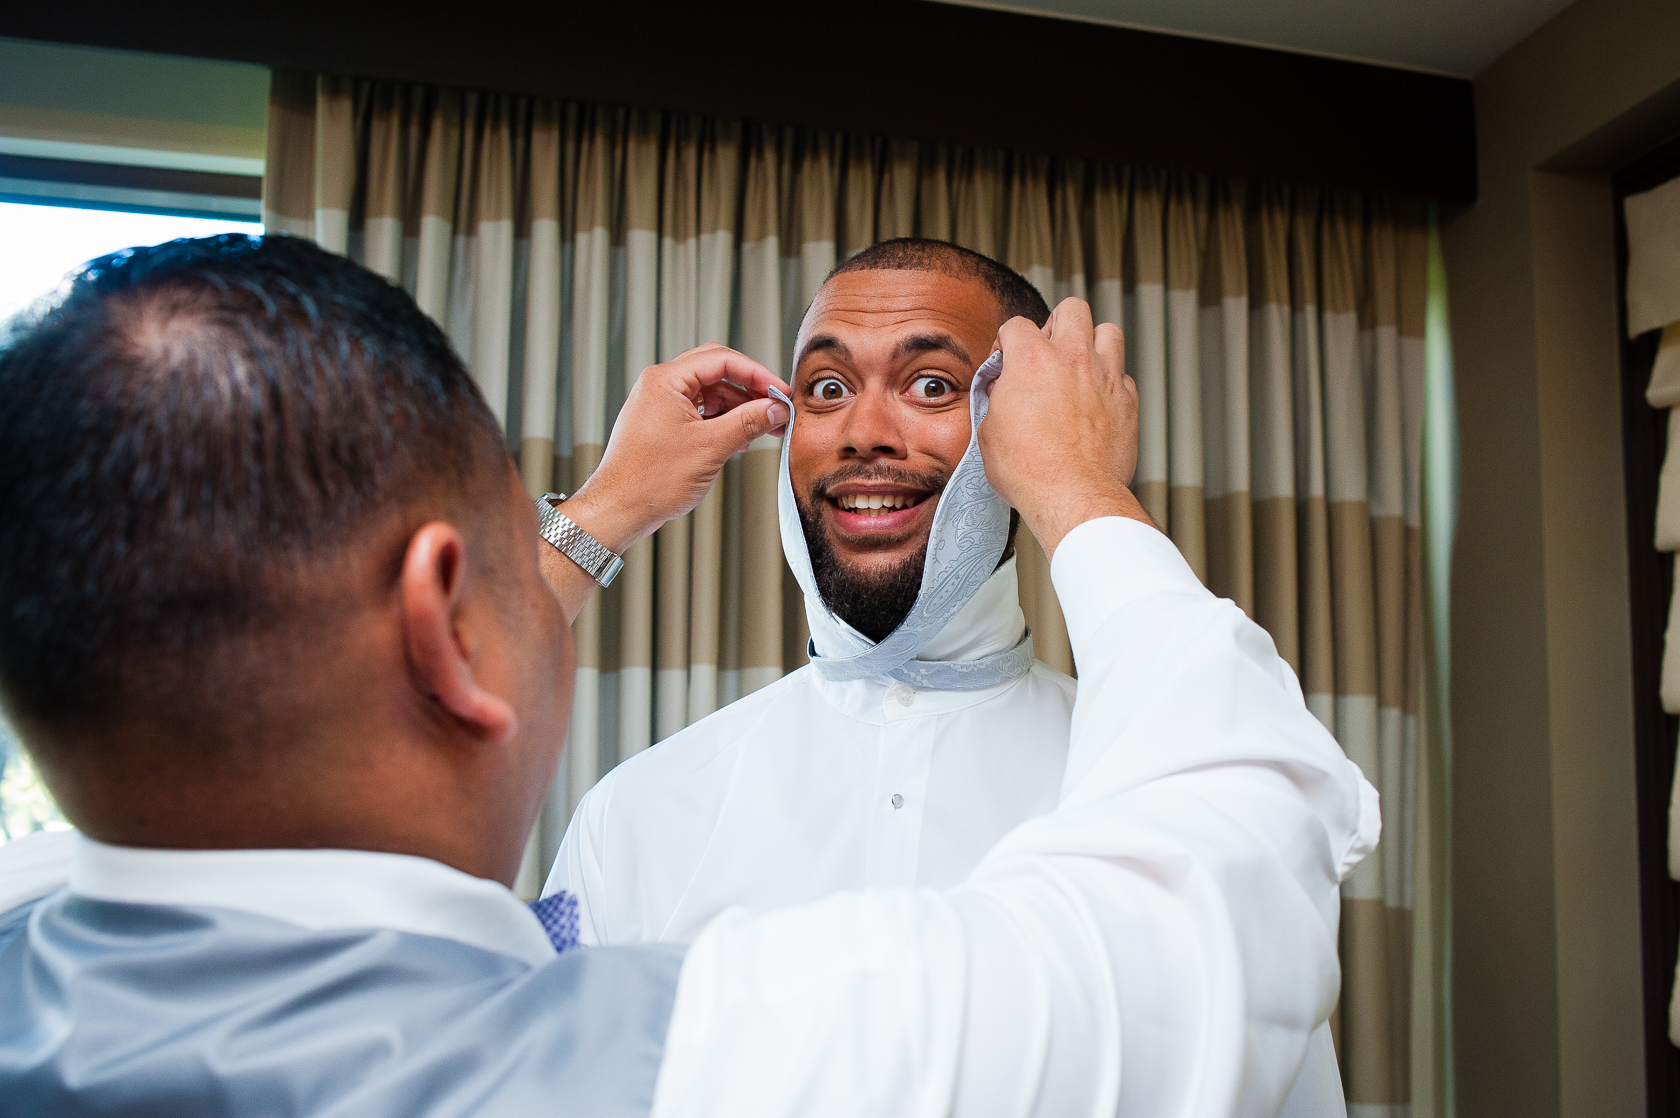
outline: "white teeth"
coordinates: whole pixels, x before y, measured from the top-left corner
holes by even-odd
[[[917,502],[914,497],[906,495],[880,495],[876,494],[862,495],[851,494],[838,498],[837,502],[841,508],[870,515],[878,514],[880,510],[896,510],[913,506]]]

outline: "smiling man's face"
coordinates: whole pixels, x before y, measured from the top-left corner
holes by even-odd
[[[989,355],[1002,319],[998,301],[984,282],[929,270],[876,269],[842,273],[828,280],[808,311],[797,339],[794,393],[796,416],[789,454],[790,480],[798,501],[817,583],[830,609],[872,640],[880,641],[897,626],[915,600],[938,496],[970,443],[969,387],[977,367]]]

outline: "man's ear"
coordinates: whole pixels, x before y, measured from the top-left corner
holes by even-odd
[[[465,546],[457,530],[445,522],[429,522],[418,529],[409,541],[399,577],[399,593],[406,650],[416,686],[473,738],[490,744],[508,741],[517,730],[517,717],[510,703],[482,687],[473,670],[477,636],[465,622],[468,581]]]

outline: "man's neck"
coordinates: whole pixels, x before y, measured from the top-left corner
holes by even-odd
[[[389,743],[384,747],[343,743],[342,750],[303,749],[293,763],[217,772],[202,764],[144,762],[145,757],[169,758],[171,750],[135,748],[145,733],[123,734],[127,748],[70,752],[69,759],[43,765],[44,775],[68,817],[89,837],[108,845],[181,850],[340,849],[411,855],[436,861],[471,875],[512,883],[524,842],[509,818],[521,814],[503,789],[474,787],[471,775],[449,764],[447,751]],[[321,759],[334,753],[344,759],[334,766]]]

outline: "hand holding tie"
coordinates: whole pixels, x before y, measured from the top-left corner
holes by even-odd
[[[996,346],[1004,352],[1004,370],[991,388],[990,409],[978,433],[991,486],[1019,511],[1048,556],[1076,525],[1101,516],[1124,516],[1153,524],[1127,487],[1137,467],[1138,405],[1136,385],[1124,371],[1124,339],[1121,330],[1109,322],[1094,326],[1088,304],[1071,297],[1058,306],[1042,331],[1025,318],[1013,318],[1000,329]]]
[[[790,394],[790,387],[763,365],[719,343],[708,343],[640,373],[616,419],[599,467],[563,506],[566,516],[610,550],[620,554],[664,524],[691,511],[715,483],[728,459],[760,436],[780,434],[788,421],[786,406],[768,397],[771,387]],[[595,590],[594,581],[552,547],[541,545],[543,571],[571,620]]]
[[[619,413],[599,467],[566,505],[567,515],[615,553],[651,534],[661,525],[692,510],[714,484],[727,460],[762,435],[779,433],[787,419],[785,407],[767,396],[771,386],[790,394],[790,387],[763,365],[719,343],[708,343],[641,372]]]

